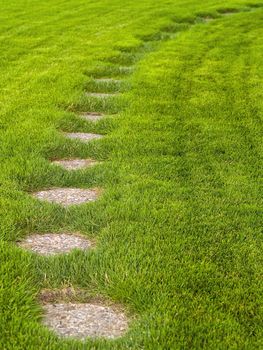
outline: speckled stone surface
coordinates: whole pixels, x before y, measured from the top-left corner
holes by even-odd
[[[104,115],[99,113],[84,113],[79,116],[82,118],[82,119],[95,122],[100,120],[104,118]]]
[[[202,20],[207,23],[208,23],[214,20],[214,18],[207,16],[208,17],[203,17]]]
[[[90,159],[67,159],[69,160],[64,159],[62,160],[56,160],[52,162],[52,164],[60,166],[67,170],[76,170],[83,169],[89,167],[91,167],[97,164],[98,164],[98,162],[94,160]]]
[[[63,254],[68,253],[74,249],[86,250],[90,248],[92,244],[90,241],[79,235],[72,234],[66,233],[49,233],[45,234],[33,234],[27,237],[23,240],[17,243],[20,247],[34,252],[41,255],[49,256],[59,254]]]
[[[71,139],[76,139],[86,143],[90,141],[99,139],[103,138],[103,135],[88,133],[65,133],[65,136]]]
[[[128,322],[126,317],[123,312],[115,310],[111,307],[98,304],[88,303],[53,303],[43,305],[45,316],[43,322],[46,326],[53,330],[56,334],[62,337],[74,337],[83,340],[87,337],[96,338],[100,338],[98,337],[113,339],[122,336],[128,328]]]
[[[118,95],[118,93],[88,93],[90,92],[86,93],[86,96],[91,97],[100,98],[104,98],[104,99],[106,98],[113,97]]]
[[[120,79],[108,78],[99,78],[94,80],[98,83],[107,83],[120,84],[121,82],[121,80]]]
[[[130,66],[121,66],[120,68],[119,66],[119,71],[122,73],[131,73],[134,69],[134,67]]]
[[[56,203],[66,207],[72,205],[78,205],[83,203],[95,201],[98,197],[99,193],[98,189],[90,189],[68,188],[53,188],[55,189],[50,189],[34,193],[33,194],[34,197],[40,200]]]

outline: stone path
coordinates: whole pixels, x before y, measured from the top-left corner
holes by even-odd
[[[47,326],[60,336],[65,337],[73,337],[83,340],[87,337],[96,338],[100,337],[112,339],[122,336],[128,330],[128,321],[124,313],[119,311],[119,312],[107,306],[99,305],[88,303],[59,303],[42,305],[45,311],[44,324]]]
[[[125,73],[123,74],[131,73],[134,69],[134,67],[130,66],[122,66],[119,68],[120,72],[121,73]]]
[[[99,189],[91,189],[69,188],[53,188],[55,189],[50,189],[37,192],[33,194],[34,197],[41,200],[54,203],[59,204],[65,207],[73,205],[77,205],[82,204],[88,202],[93,202],[98,198],[99,194]]]
[[[93,97],[101,99],[101,98],[103,99],[107,98],[114,97],[118,96],[118,93],[86,93],[86,96],[89,97]]]
[[[43,324],[53,330],[58,336],[65,337],[73,337],[83,340],[87,337],[95,338],[99,337],[112,339],[123,335],[128,330],[128,320],[123,311],[117,309],[117,307],[105,305],[101,302],[91,303],[82,303],[74,301],[74,295],[71,290],[66,292],[62,291],[46,291],[41,293],[42,306],[45,314]],[[48,233],[42,234],[34,233],[17,243],[22,248],[46,256],[53,256],[59,254],[66,254],[70,252],[74,249],[86,250],[91,248],[92,243],[84,237],[76,234],[62,233]],[[101,192],[97,189],[65,188],[52,188],[33,193],[34,197],[40,200],[59,204],[65,207],[95,201]],[[80,159],[62,159],[52,161],[52,164],[60,166],[69,171],[82,169],[93,166],[99,162],[93,159]],[[78,133],[63,133],[68,139],[76,139],[86,143],[95,140],[101,139],[103,135],[88,133],[76,132]],[[80,115],[82,119],[95,122],[100,120],[105,116],[101,113],[95,112],[87,112]],[[93,92],[85,94],[88,96],[103,99],[117,95],[117,93],[102,93]],[[97,83],[106,84],[120,84],[120,80],[109,78],[96,79]],[[53,298],[54,300],[48,301]]]
[[[95,122],[100,120],[104,118],[104,115],[100,113],[84,113],[79,116],[82,118],[82,119]]]
[[[104,83],[117,84],[121,84],[122,81],[118,79],[108,78],[99,78],[94,80],[98,83]]]
[[[52,162],[52,164],[60,166],[67,170],[78,170],[94,166],[94,165],[98,164],[98,162],[92,159],[65,159],[61,160],[57,160]]]
[[[77,302],[73,297],[71,292],[65,294],[55,291],[51,292],[41,293],[42,304],[45,314],[43,323],[61,337],[72,337],[84,340],[87,337],[95,338],[100,337],[112,339],[122,336],[128,329],[128,319],[123,311],[113,306],[108,306],[101,302]],[[55,233],[39,234],[35,233],[18,243],[19,247],[44,255],[64,254],[69,252],[73,249],[78,249],[85,250],[91,248],[91,242],[82,236],[66,233]],[[59,204],[65,207],[95,201],[99,195],[99,189],[63,188],[55,188],[37,192],[33,194],[34,198]],[[97,164],[95,160],[87,159],[63,159],[54,161],[53,164],[62,166],[67,170],[77,170]],[[103,135],[88,133],[76,132],[78,133],[64,133],[65,136],[71,139],[77,139],[86,143],[95,140],[101,139]],[[104,100],[109,98],[118,96],[119,92],[86,92],[86,97],[90,97]],[[80,114],[80,118],[95,122],[100,120],[105,116],[101,113],[94,111]],[[114,84],[119,85],[121,80],[109,77],[94,79],[100,85],[106,84],[108,89],[109,85]],[[185,22],[190,27],[200,22],[200,18],[203,23],[214,21],[213,18],[207,15],[196,17],[196,21],[193,25]],[[161,35],[165,33],[161,31],[152,36],[153,40],[169,40],[169,35]],[[134,70],[132,66],[122,67],[117,68],[120,74],[130,73]],[[230,10],[220,14],[223,16],[234,14],[234,12]]]
[[[19,246],[27,250],[29,250],[41,255],[48,256],[59,254],[64,254],[68,253],[74,249],[85,250],[89,249],[93,244],[88,240],[82,236],[74,234],[64,233],[47,233],[45,234],[33,234],[27,237],[23,240],[17,243]]]
[[[69,138],[72,139],[77,139],[83,142],[90,142],[90,141],[99,139],[103,138],[103,135],[88,133],[65,133],[64,135]]]

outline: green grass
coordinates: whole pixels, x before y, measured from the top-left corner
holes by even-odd
[[[263,345],[262,329],[263,325],[262,190],[263,31],[261,26],[263,15],[262,4],[251,1],[231,0],[225,7],[221,1],[207,0],[201,4],[196,0],[161,1],[79,0],[58,1],[1,1],[0,22],[0,87],[1,91],[0,112],[0,349],[69,349],[261,349]],[[84,343],[72,340],[61,340],[41,325],[42,311],[36,296],[42,288],[58,288],[66,285],[83,288],[93,295],[98,294],[124,305],[133,318],[129,332],[122,338],[114,341],[88,340]],[[87,253],[75,251],[68,255],[46,259],[21,250],[13,243],[32,232],[56,232],[65,230],[78,231],[97,241],[97,248]],[[37,201],[30,196],[29,192],[56,186],[67,187],[102,187],[104,194],[97,202],[66,210],[58,206]],[[64,157],[90,157],[100,160],[101,164],[91,169],[70,173],[50,164],[50,160]],[[102,139],[86,145],[63,138],[62,131],[94,132],[107,135]],[[84,111],[102,111],[108,115],[96,125],[79,119],[77,114]],[[86,91],[115,91],[123,93],[104,102],[84,95]],[[115,77],[123,81],[118,87],[93,81],[99,77]],[[205,17],[215,18],[210,22],[203,21]],[[225,12],[233,12],[228,16],[221,16]]]

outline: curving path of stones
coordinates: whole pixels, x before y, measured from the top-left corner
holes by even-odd
[[[87,337],[95,338],[100,337],[112,339],[123,335],[128,330],[128,319],[123,309],[114,305],[109,305],[99,299],[92,302],[79,302],[79,296],[82,292],[78,290],[72,290],[66,294],[61,291],[46,290],[41,292],[42,305],[45,315],[43,320],[43,324],[53,330],[58,336],[65,337],[73,337],[83,340]],[[70,252],[74,249],[84,250],[91,249],[94,244],[83,236],[79,234],[65,232],[61,233],[32,234],[17,244],[22,248],[44,256],[48,257],[60,254],[66,254]],[[62,206],[66,208],[73,205],[79,205],[97,200],[101,193],[101,189],[95,188],[90,189],[74,188],[51,188],[33,193],[32,195],[39,200],[54,203]],[[52,164],[62,167],[68,171],[76,171],[85,168],[94,166],[100,162],[93,159],[80,159],[65,159],[52,161]],[[101,139],[104,135],[76,132],[78,133],[63,133],[66,138],[86,143]],[[104,118],[104,114],[93,111],[80,114],[79,117],[89,121],[96,122]],[[93,99],[108,99],[116,96],[120,93],[109,93],[87,92],[86,96]],[[116,79],[108,78],[95,79],[101,85],[110,83],[120,85],[121,81]]]
[[[112,305],[106,304],[99,299],[92,302],[79,302],[79,299],[86,299],[79,296],[85,292],[79,290],[68,289],[70,290],[45,290],[40,293],[40,299],[42,302],[45,315],[43,324],[53,330],[58,336],[67,337],[73,337],[83,340],[87,337],[95,338],[100,337],[112,339],[122,336],[128,329],[129,321],[122,308]],[[22,248],[47,257],[59,254],[64,254],[68,253],[74,249],[84,250],[91,249],[94,244],[79,234],[65,232],[61,233],[32,234],[17,244]],[[101,193],[101,189],[59,188],[54,188],[33,193],[34,197],[40,200],[55,203],[65,207],[73,205],[79,205],[97,200]],[[144,52],[146,45],[150,42],[159,42],[173,38],[177,33],[178,29],[177,25],[186,25],[185,31],[196,24],[212,22],[215,18],[208,15],[197,16],[193,23],[185,22],[175,23],[171,27],[167,27],[149,38],[144,38],[144,43],[138,50]],[[107,86],[106,92],[86,92],[85,95],[89,98],[103,101],[120,96],[120,88],[123,82],[119,78],[115,78],[104,76],[94,80],[98,86],[102,87]],[[76,171],[85,168],[94,166],[99,163],[93,159],[63,159],[53,161],[53,165],[62,167],[68,171]],[[95,142],[103,137],[103,135],[77,132],[79,133],[64,133],[64,136],[69,139],[78,140],[85,143],[91,142]],[[104,114],[96,111],[88,111],[79,115],[79,117],[87,121],[96,122],[104,118]],[[133,65],[117,67],[118,74],[131,74],[133,70]],[[229,10],[224,12],[219,10],[218,16],[226,16],[234,14],[238,12],[237,10]],[[246,11],[256,10],[256,7],[247,7]],[[115,92],[108,92],[110,85]]]

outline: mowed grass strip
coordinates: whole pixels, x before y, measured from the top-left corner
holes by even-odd
[[[118,61],[111,62],[116,48],[124,46],[131,54],[142,46],[141,37],[153,34],[171,21],[172,12],[176,21],[194,18],[203,11],[212,16],[223,6],[217,1],[208,1],[206,5],[166,4],[161,9],[148,0],[137,5],[99,2],[60,2],[40,4],[30,0],[32,11],[27,14],[23,12],[29,5],[12,2],[3,5],[1,26],[10,41],[6,42],[1,59],[3,63],[0,85],[4,87],[1,104],[1,150],[0,227],[1,231],[0,256],[0,348],[7,349],[178,349],[254,349],[262,346],[262,177],[262,30],[259,24],[262,19],[262,9],[232,14],[208,23],[197,23],[173,38],[154,46],[155,52],[148,51],[137,60],[119,60],[119,67],[132,62],[134,73],[120,76],[131,81],[131,86],[114,105],[92,105],[84,96],[88,80],[84,73],[93,70],[93,79],[109,71],[109,76],[118,76]],[[42,326],[38,294],[42,288],[62,288],[66,286],[85,289],[91,295],[101,295],[125,306],[132,319],[130,330],[123,338],[115,341],[87,340],[84,346],[81,342],[60,339]],[[14,243],[31,232],[79,232],[96,240],[96,249],[86,252],[75,251],[65,256],[42,258],[18,248]],[[28,193],[51,187],[102,187],[105,191],[99,201],[68,210],[32,199]],[[93,168],[72,172],[52,166],[49,160],[69,157],[90,158],[105,161]],[[67,132],[92,132],[107,134],[101,141],[85,145],[65,139],[60,130]],[[92,124],[79,119],[78,112],[93,112],[92,106],[106,113],[121,112],[116,116]],[[244,8],[246,3],[236,1],[228,8]],[[120,12],[124,27],[122,32],[116,29],[120,22]],[[101,33],[94,47],[94,33]],[[12,20],[6,14],[15,10]],[[130,20],[132,14],[136,14],[136,20]]]

